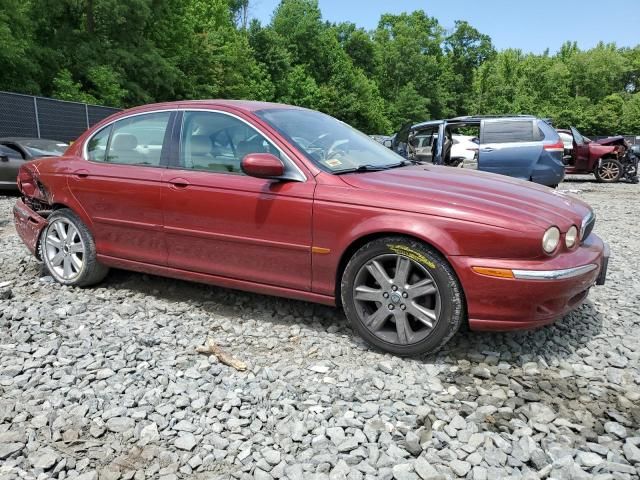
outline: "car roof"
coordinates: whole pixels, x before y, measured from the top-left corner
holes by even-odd
[[[522,115],[518,114],[516,115],[479,115],[459,116],[444,120],[445,119],[437,120],[430,120],[414,124],[411,128],[413,129],[439,125],[445,122],[451,123],[462,122],[479,122],[485,119],[506,119],[504,120],[514,119],[518,120],[523,119],[536,119],[537,117],[530,115]]]
[[[520,114],[505,114],[501,115],[477,115],[461,116],[452,118],[451,120],[456,121],[476,120],[491,119],[533,119],[538,118],[532,115]]]
[[[253,112],[261,110],[272,109],[299,109],[303,110],[304,108],[286,104],[247,100],[206,99],[201,100],[188,100],[169,102],[150,104],[146,104],[119,112],[115,115],[125,112],[130,113],[141,111],[155,110],[165,108],[214,107],[228,107],[249,112]]]

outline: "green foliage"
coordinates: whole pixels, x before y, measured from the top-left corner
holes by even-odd
[[[622,48],[602,43],[589,50],[580,50],[575,43],[566,42],[556,54],[527,54],[511,48],[497,53],[490,39],[467,22],[458,20],[450,31],[423,11],[382,15],[376,28],[370,32],[347,22],[335,24],[323,21],[317,0],[281,0],[269,24],[249,20],[252,0],[0,0],[0,89],[122,107],[151,102],[196,98],[243,98],[289,103],[325,111],[369,133],[392,133],[408,122],[470,114],[528,113],[552,118],[558,127],[574,125],[589,135],[626,133],[640,134],[640,47]]]
[[[71,72],[66,69],[61,69],[53,80],[53,88],[52,97],[60,99],[70,101],[90,103],[97,103],[95,97],[82,91],[82,85],[73,80]]]

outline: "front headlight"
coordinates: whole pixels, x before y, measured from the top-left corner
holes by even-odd
[[[558,245],[560,238],[560,230],[556,227],[551,227],[544,233],[542,241],[542,246],[544,251],[549,254],[553,253],[556,249]]]
[[[578,231],[577,227],[574,225],[570,227],[565,236],[565,241],[566,247],[570,249],[570,248],[574,247],[578,239]]]

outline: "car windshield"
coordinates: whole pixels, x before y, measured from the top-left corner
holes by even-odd
[[[325,114],[311,110],[275,108],[255,112],[259,117],[267,122],[282,134],[308,158],[322,169],[334,173],[339,173],[357,170],[361,171],[385,169],[405,165],[405,159],[363,133],[336,119]]]

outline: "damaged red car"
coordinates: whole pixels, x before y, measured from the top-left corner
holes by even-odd
[[[83,134],[60,158],[28,162],[20,169],[18,182],[22,195],[14,210],[16,228],[28,248],[42,261],[52,277],[61,284],[82,287],[99,283],[112,267],[343,307],[355,330],[371,345],[402,356],[433,352],[445,344],[466,321],[475,330],[509,330],[545,326],[580,305],[593,285],[604,283],[608,258],[607,246],[593,231],[595,217],[588,204],[547,188],[495,174],[411,163],[360,132],[325,114],[297,107],[268,103],[210,100],[149,105],[117,113]]]
[[[569,129],[561,129],[557,130],[564,144],[564,156],[565,170],[567,174],[593,174],[599,182],[608,183],[614,183],[626,179],[633,183],[638,183],[638,159],[623,136],[615,136],[594,141],[582,135],[574,126]]]

